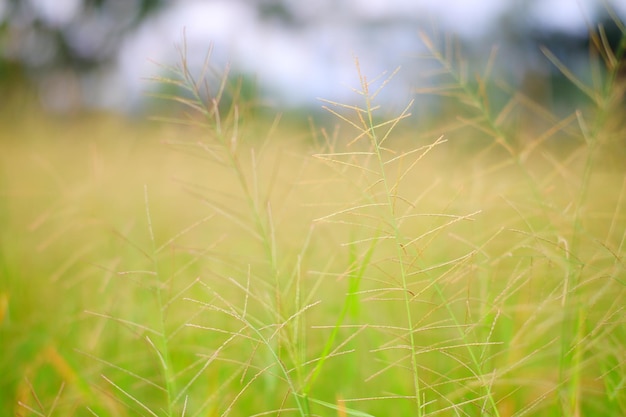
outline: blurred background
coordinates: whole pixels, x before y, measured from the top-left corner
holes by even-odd
[[[419,34],[421,30],[440,40],[442,34],[453,34],[471,65],[482,68],[495,45],[498,49],[495,77],[503,76],[511,83],[552,99],[544,87],[545,81],[558,78],[558,70],[541,54],[540,45],[546,46],[573,71],[583,74],[589,61],[589,30],[604,23],[608,38],[615,48],[623,35],[613,17],[626,18],[626,2],[622,0],[326,0],[308,2],[286,0],[0,0],[0,106],[18,106],[32,97],[49,112],[63,114],[95,110],[108,110],[130,115],[144,113],[149,99],[146,93],[161,88],[146,79],[162,74],[163,66],[180,64],[180,52],[184,43],[190,66],[199,68],[212,45],[211,63],[219,69],[230,63],[232,72],[244,78],[252,94],[275,108],[319,108],[319,98],[349,102],[358,83],[353,57],[358,57],[364,74],[371,78],[402,67],[382,98],[403,107],[419,88],[427,87],[433,80],[429,76],[438,65],[425,57],[426,51]],[[418,97],[418,106],[429,98]]]

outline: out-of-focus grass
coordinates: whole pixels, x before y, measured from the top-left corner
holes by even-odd
[[[150,267],[155,256],[167,284],[165,326],[171,337],[171,361],[178,375],[178,390],[192,379],[183,369],[195,363],[195,372],[217,354],[188,390],[190,409],[203,410],[200,415],[220,415],[252,376],[269,365],[233,405],[238,416],[286,406],[282,379],[261,347],[252,342],[224,344],[229,336],[183,324],[239,332],[223,313],[205,317],[187,297],[219,306],[221,298],[247,309],[250,316],[271,323],[278,307],[283,319],[302,307],[319,301],[275,347],[290,367],[317,358],[340,311],[351,278],[362,267],[359,291],[332,347],[334,354],[345,353],[328,360],[311,392],[321,403],[311,402],[319,414],[342,415],[341,403],[381,416],[391,407],[408,414],[411,400],[375,399],[400,395],[411,385],[410,373],[401,366],[406,355],[396,352],[404,333],[393,247],[383,242],[368,256],[369,238],[387,227],[377,219],[376,208],[332,216],[338,222],[313,221],[345,209],[360,199],[368,181],[360,170],[308,156],[343,150],[342,138],[326,149],[290,139],[295,133],[276,131],[270,144],[240,155],[249,174],[256,165],[258,193],[271,205],[280,284],[262,281],[272,274],[245,214],[246,202],[237,199],[237,184],[229,169],[202,159],[202,130],[127,123],[108,117],[58,121],[41,116],[12,121],[2,139],[2,255],[1,259],[2,409],[21,415],[37,415],[55,408],[56,415],[108,415],[136,415],[148,404],[158,416],[164,396],[157,356],[146,341],[160,321],[153,294],[155,283]],[[624,245],[626,186],[623,170],[596,161],[583,207],[578,209],[580,225],[573,224],[584,161],[584,150],[561,155],[537,152],[526,166],[535,183],[533,191],[524,172],[484,153],[463,157],[449,150],[452,144],[443,142],[430,152],[402,185],[400,206],[415,213],[402,221],[403,236],[417,248],[407,264],[420,377],[427,411],[432,412],[465,402],[479,380],[491,388],[501,415],[557,415],[568,401],[567,387],[559,376],[562,353],[563,321],[580,321],[571,337],[576,339],[577,406],[584,411],[617,415],[624,410]],[[146,212],[145,190],[158,254],[153,254]],[[481,369],[472,368],[466,344],[473,344]],[[477,414],[484,400],[474,400],[462,413]],[[412,146],[410,136],[395,141],[396,150]],[[370,164],[353,153],[349,163]],[[339,412],[323,406],[334,403]]]
[[[106,116],[54,119],[34,112],[4,118],[0,141],[0,409],[14,415],[136,415],[171,416],[256,415],[543,415],[622,415],[626,412],[624,299],[626,295],[626,182],[622,119],[609,90],[598,90],[597,104],[560,120],[544,109],[532,108],[542,127],[515,130],[512,108],[525,100],[516,95],[502,111],[492,110],[482,88],[472,89],[458,73],[456,88],[440,91],[477,111],[477,117],[449,121],[426,132],[400,116],[383,117],[375,106],[375,85],[359,73],[363,105],[323,104],[339,119],[337,131],[305,131],[239,114],[238,103],[218,114],[217,101],[205,100],[201,83],[190,76],[184,62],[176,78],[160,80],[188,88],[189,96],[173,97],[196,113],[179,125],[133,123]]]

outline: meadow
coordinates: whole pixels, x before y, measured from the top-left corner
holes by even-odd
[[[377,94],[393,77],[367,78],[355,64],[358,104],[321,102],[334,122],[305,128],[285,117],[255,117],[229,77],[190,72],[184,61],[156,81],[177,90],[161,119],[150,123],[103,115],[55,118],[29,107],[27,112],[4,110],[0,145],[0,414],[22,416],[519,416],[626,416],[626,131],[623,97],[625,80],[618,78],[620,54],[600,47],[596,58],[605,68],[589,81],[581,80],[548,55],[587,99],[562,116],[516,90],[498,107],[489,100],[495,79],[465,71],[456,52],[440,51],[425,37],[448,80],[430,92],[450,102],[450,116],[423,126],[411,120],[411,103],[393,115],[377,105]]]

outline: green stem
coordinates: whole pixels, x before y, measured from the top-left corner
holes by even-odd
[[[409,343],[411,350],[411,366],[415,399],[419,416],[423,415],[422,395],[419,377],[419,369],[415,352],[416,348],[413,321],[411,315],[411,294],[408,288],[407,275],[403,258],[403,244],[396,216],[394,212],[394,206],[392,198],[392,189],[389,185],[387,177],[380,143],[375,130],[376,126],[373,119],[373,110],[371,101],[371,97],[368,91],[367,81],[363,78],[361,79],[366,106],[367,126],[367,131],[371,144],[375,151],[379,167],[380,176],[385,190],[386,203],[389,210],[390,224],[394,233],[395,246],[400,272],[402,282],[405,308],[407,315],[407,326],[409,339]]]
[[[158,310],[158,320],[159,346],[153,345],[161,359],[166,386],[166,390],[168,409],[168,417],[174,417],[174,405],[172,399],[176,397],[176,389],[168,340],[165,321],[165,316],[162,289],[163,284],[159,270],[157,255],[157,251],[149,206],[148,189],[146,184],[144,190],[146,213],[152,248],[152,256],[153,266],[156,277],[156,286],[155,290]]]

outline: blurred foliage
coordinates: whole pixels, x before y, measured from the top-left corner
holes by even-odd
[[[81,81],[80,76],[101,70],[111,63],[128,33],[165,4],[165,0],[85,0],[67,1],[59,3],[16,0],[7,0],[0,12],[0,92],[4,96],[13,95],[34,84],[44,89],[51,85],[57,85],[58,89],[53,90],[53,94],[63,91],[68,97],[70,101],[78,96]]]
[[[0,16],[1,30],[2,61],[17,64],[26,72],[44,71],[53,67],[71,67],[77,70],[88,70],[106,63],[118,49],[126,34],[163,5],[165,0],[138,0],[128,1],[106,0],[85,0],[73,2],[66,2],[61,6],[35,6],[33,2],[18,0],[9,0],[4,15]],[[52,7],[59,8],[52,12]]]

